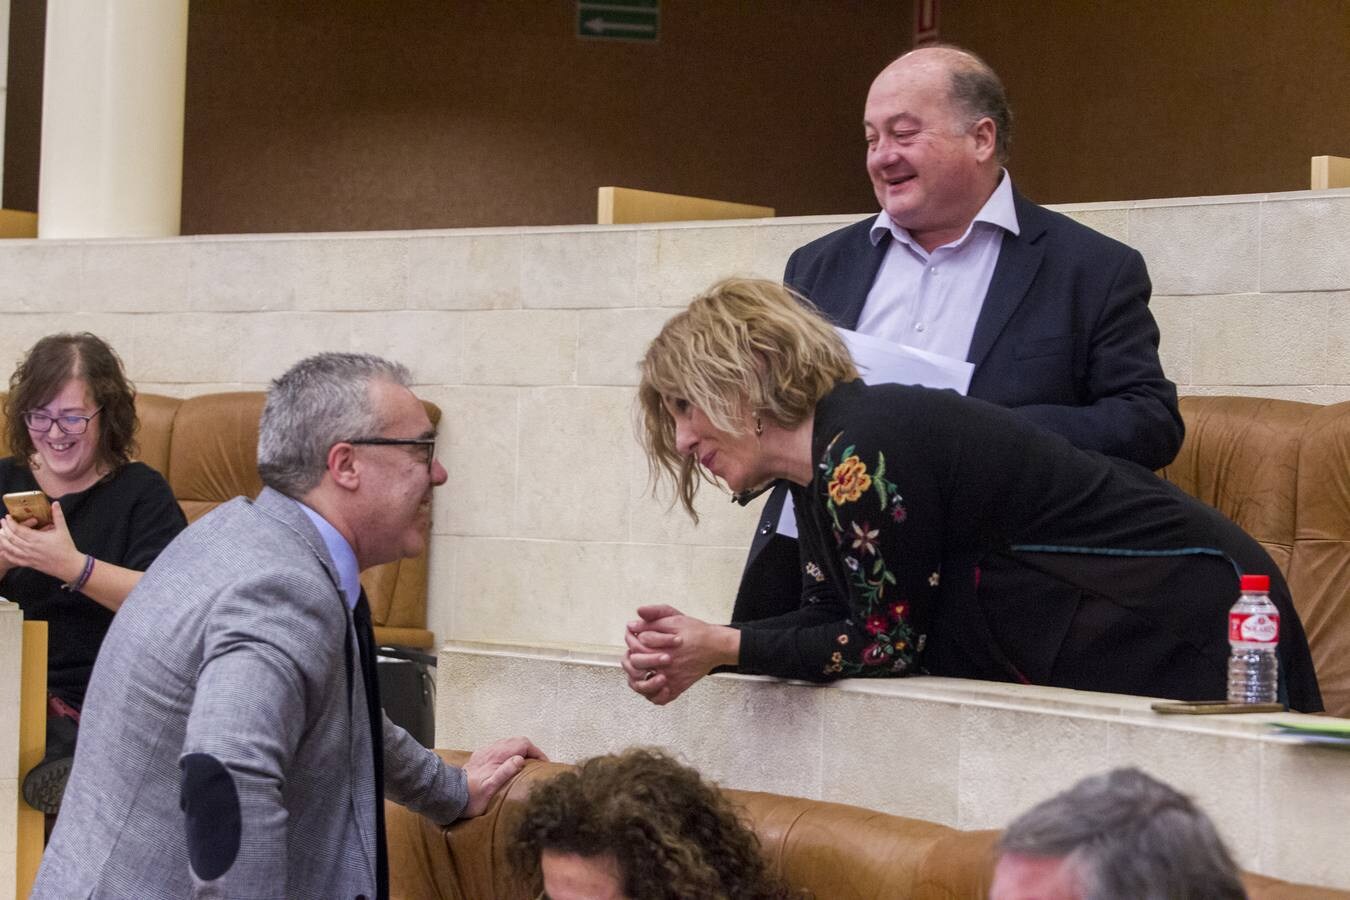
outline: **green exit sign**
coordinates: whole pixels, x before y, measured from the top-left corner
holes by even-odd
[[[577,34],[579,38],[608,40],[656,41],[659,34],[660,0],[578,0]]]

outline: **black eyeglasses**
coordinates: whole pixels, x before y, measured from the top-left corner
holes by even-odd
[[[88,416],[69,414],[71,415],[52,416],[44,412],[36,410],[30,410],[23,413],[23,418],[26,424],[31,430],[39,432],[48,432],[54,421],[62,433],[69,435],[80,435],[87,431],[90,420],[100,412],[101,407]]]
[[[344,442],[355,445],[394,446],[413,446],[423,448],[425,455],[425,464],[430,472],[435,460],[435,448],[437,439],[433,437],[427,438],[410,438],[406,439],[378,437],[350,439]]]

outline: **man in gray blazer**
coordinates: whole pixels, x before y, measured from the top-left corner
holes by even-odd
[[[525,738],[503,739],[476,752],[463,769],[447,766],[379,712],[369,612],[358,578],[360,569],[422,552],[432,489],[448,477],[434,455],[434,430],[403,366],[363,354],[323,354],[300,362],[273,384],[262,417],[257,460],[265,488],[257,499],[235,498],[201,519],[170,544],[113,620],[91,679],[74,768],[33,895],[37,898],[371,898],[388,896],[382,793],[442,823],[482,813],[493,794],[539,751]]]

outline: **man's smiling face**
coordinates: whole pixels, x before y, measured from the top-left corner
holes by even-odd
[[[864,131],[867,144],[867,168],[878,203],[894,221],[922,242],[925,235],[937,235],[950,240],[960,237],[988,197],[992,186],[988,174],[994,147],[979,139],[975,125],[951,99],[951,70],[945,59],[919,52],[892,63],[875,79],[868,94],[864,114]]]

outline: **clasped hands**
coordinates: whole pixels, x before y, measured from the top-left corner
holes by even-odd
[[[52,503],[52,524],[43,528],[33,528],[37,521],[31,518],[25,522],[16,522],[9,514],[0,520],[0,571],[18,567],[28,567],[68,583],[79,577],[85,564],[85,556],[77,549],[71,536],[58,500]]]
[[[726,626],[713,625],[685,614],[670,605],[650,605],[637,608],[638,619],[628,623],[625,630],[626,651],[620,660],[630,688],[653,703],[662,706],[672,701],[718,665],[735,665],[739,659],[740,631]]]

